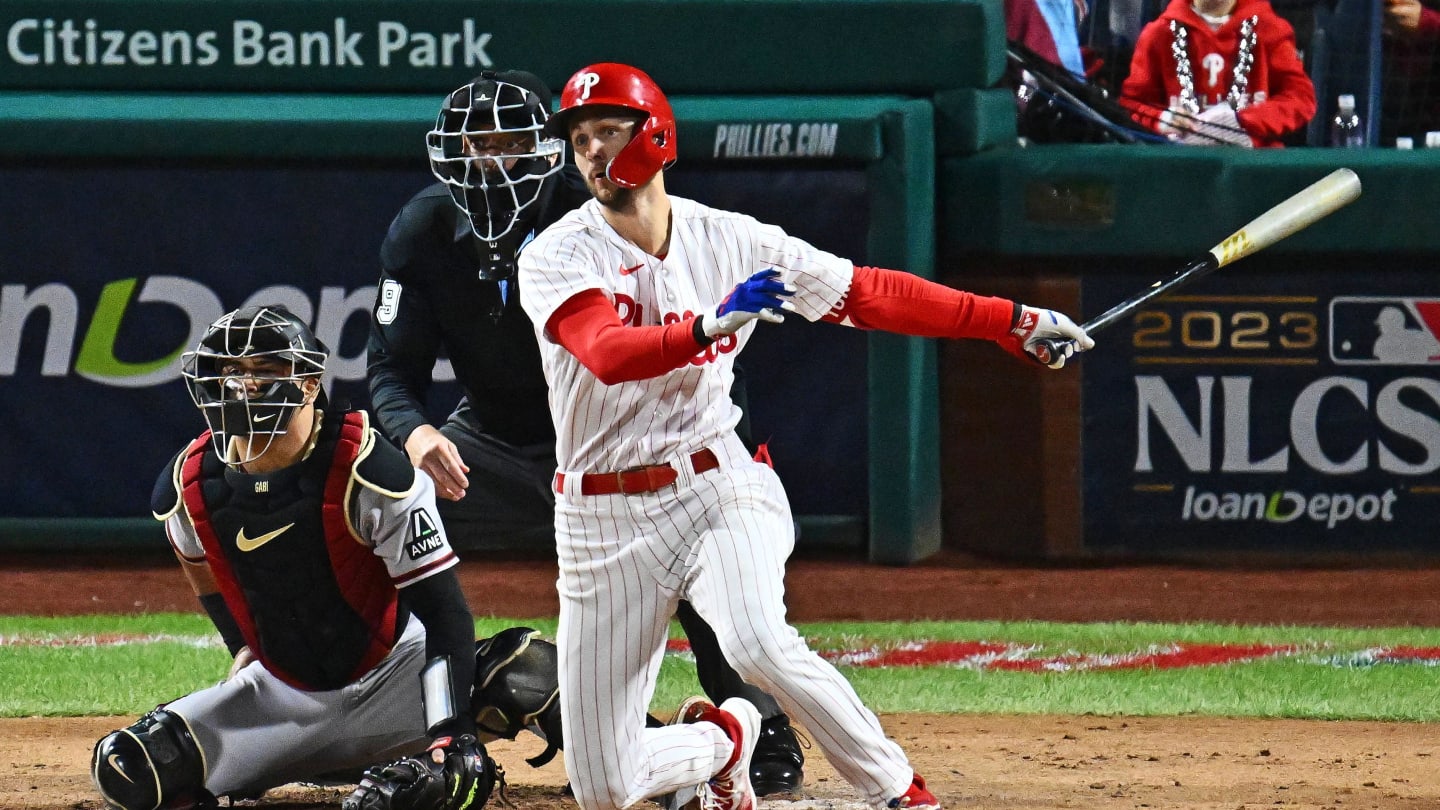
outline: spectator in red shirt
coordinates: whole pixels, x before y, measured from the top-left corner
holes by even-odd
[[[1283,138],[1304,128],[1317,111],[1314,85],[1306,73],[1296,48],[1294,28],[1276,13],[1267,0],[1173,0],[1163,13],[1140,32],[1129,74],[1122,86],[1120,102],[1130,109],[1137,122],[1182,143],[1272,147],[1283,146]]]

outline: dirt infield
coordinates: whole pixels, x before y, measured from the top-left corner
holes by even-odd
[[[1025,717],[958,715],[894,715],[881,718],[949,808],[1058,808],[1224,810],[1262,807],[1403,810],[1440,807],[1440,747],[1433,726],[1405,724],[1235,720],[1210,718]],[[1079,621],[1196,621],[1357,626],[1440,625],[1440,567],[1251,570],[1165,566],[1041,569],[1000,565],[946,553],[921,565],[898,569],[868,566],[841,559],[792,560],[788,576],[792,620],[932,618]],[[0,614],[60,615],[197,609],[173,561],[153,556],[60,558],[0,556]],[[85,772],[90,747],[98,736],[132,718],[23,719],[0,721],[0,809],[89,810],[100,807]],[[461,581],[476,613],[520,618],[555,615],[553,561],[509,560],[464,564]],[[509,770],[511,797],[522,809],[573,810],[574,803],[558,795],[564,776],[559,761],[535,771],[521,761],[538,750],[537,739],[497,745],[493,752]],[[846,807],[856,796],[812,750],[806,800],[793,807]],[[259,801],[261,808],[335,807],[343,790],[287,786]]]

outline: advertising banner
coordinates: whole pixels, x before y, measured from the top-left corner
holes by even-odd
[[[383,165],[367,164],[204,166],[58,164],[0,169],[0,347],[0,417],[9,428],[0,437],[0,518],[134,517],[148,515],[149,494],[164,463],[205,427],[178,375],[180,353],[195,346],[207,325],[228,310],[249,304],[282,303],[305,319],[334,353],[326,370],[331,397],[366,406],[365,343],[378,273],[378,251],[391,219],[408,198],[432,181],[422,161]],[[866,504],[865,337],[858,329],[788,322],[757,337],[744,357],[757,440],[771,439],[776,465],[787,479],[797,513],[840,514]],[[863,258],[866,212],[864,170],[775,171],[738,169],[677,171],[671,191],[765,218],[840,254]],[[432,418],[442,419],[460,395],[444,362],[437,368]],[[825,397],[827,419],[809,419],[816,396]],[[824,352],[824,363],[795,361]],[[816,199],[828,200],[823,212],[812,211]],[[826,469],[826,476],[805,475],[808,469]]]
[[[1440,296],[1424,258],[1326,256],[1323,268],[1312,259],[1261,254],[1159,302],[1097,337],[1101,345],[1083,358],[1084,543],[1091,549],[1153,552],[1266,551],[1284,550],[1353,553],[1440,549],[1440,326]],[[1100,310],[1134,293],[1165,270],[1149,276],[1138,273],[1087,275],[1081,292],[1087,309]]]

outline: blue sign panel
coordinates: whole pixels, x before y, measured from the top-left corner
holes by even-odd
[[[366,407],[365,344],[379,270],[379,247],[394,214],[431,179],[422,162],[402,165],[101,166],[77,163],[0,171],[0,363],[0,511],[0,518],[140,517],[148,514],[149,493],[164,463],[205,427],[179,378],[179,355],[196,345],[206,326],[230,308],[280,302],[306,320],[333,352],[325,377],[332,399]],[[863,512],[866,503],[865,336],[859,330],[791,321],[757,336],[744,356],[756,440],[772,439],[772,451],[799,514]],[[866,198],[863,169],[793,171],[734,168],[678,172],[671,190],[718,206],[751,213],[842,255],[860,257],[864,249]],[[432,419],[442,419],[460,395],[443,361],[436,374]],[[826,397],[827,419],[809,419],[817,392]],[[823,364],[793,361],[823,354]],[[816,199],[828,201],[823,212],[813,210]],[[804,475],[808,469],[825,469],[825,476]]]
[[[1088,548],[1156,552],[1252,551],[1363,552],[1440,548],[1440,378],[1440,293],[1423,261],[1328,256],[1323,269],[1312,259],[1258,256],[1159,302],[1097,337],[1101,345],[1083,361],[1084,542]],[[1164,272],[1160,267],[1152,277],[1133,273],[1087,278],[1082,291],[1087,307],[1098,310],[1127,297]]]

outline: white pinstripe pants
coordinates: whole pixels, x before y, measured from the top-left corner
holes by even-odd
[[[676,602],[685,597],[716,632],[726,658],[745,680],[772,693],[790,716],[808,729],[829,761],[869,802],[878,806],[908,789],[913,771],[899,746],[887,739],[879,723],[839,672],[808,648],[785,618],[783,566],[794,546],[793,523],[784,490],[773,470],[752,460],[734,435],[715,448],[721,468],[696,477],[686,469],[675,486],[645,495],[558,496],[556,508],[560,604],[558,643],[565,765],[582,810],[611,810],[708,780],[730,755],[731,742],[711,724],[647,729],[645,723]]]

